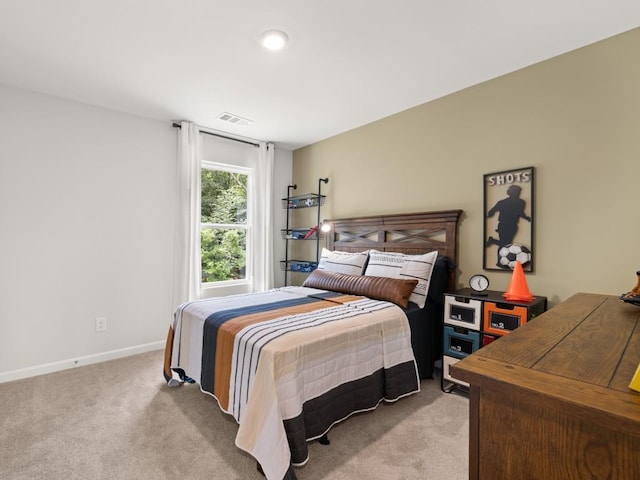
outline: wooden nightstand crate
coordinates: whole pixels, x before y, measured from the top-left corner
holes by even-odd
[[[502,292],[489,290],[479,293],[468,288],[464,288],[445,295],[443,347],[441,389],[448,393],[459,387],[466,387],[466,382],[455,378],[449,371],[457,360],[463,359],[492,342],[518,328],[546,310],[547,304],[546,297],[535,296],[531,302],[505,300]]]

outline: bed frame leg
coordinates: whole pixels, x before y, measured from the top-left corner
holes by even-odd
[[[319,443],[323,445],[329,445],[330,443],[330,441],[328,437],[328,434],[324,434],[319,440]]]

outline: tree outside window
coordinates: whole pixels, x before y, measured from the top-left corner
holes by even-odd
[[[219,165],[202,167],[201,178],[201,249],[202,283],[242,280],[247,278],[247,238],[249,230],[247,191],[248,193],[249,172],[231,167],[223,168]]]

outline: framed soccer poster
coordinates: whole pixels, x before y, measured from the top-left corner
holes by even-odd
[[[516,261],[521,262],[524,272],[532,272],[535,257],[533,241],[534,221],[534,166],[514,170],[484,174],[484,230],[483,269],[488,270],[495,270],[512,271]]]

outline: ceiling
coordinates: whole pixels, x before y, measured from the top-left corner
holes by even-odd
[[[0,0],[0,83],[164,121],[189,120],[203,126],[251,138],[275,142],[279,147],[293,150],[540,61],[640,26],[640,1],[636,0],[383,0],[107,0]],[[286,31],[291,41],[287,47],[278,53],[262,50],[258,40],[263,31],[275,28]],[[235,125],[216,119],[224,111],[254,121],[248,126]]]

